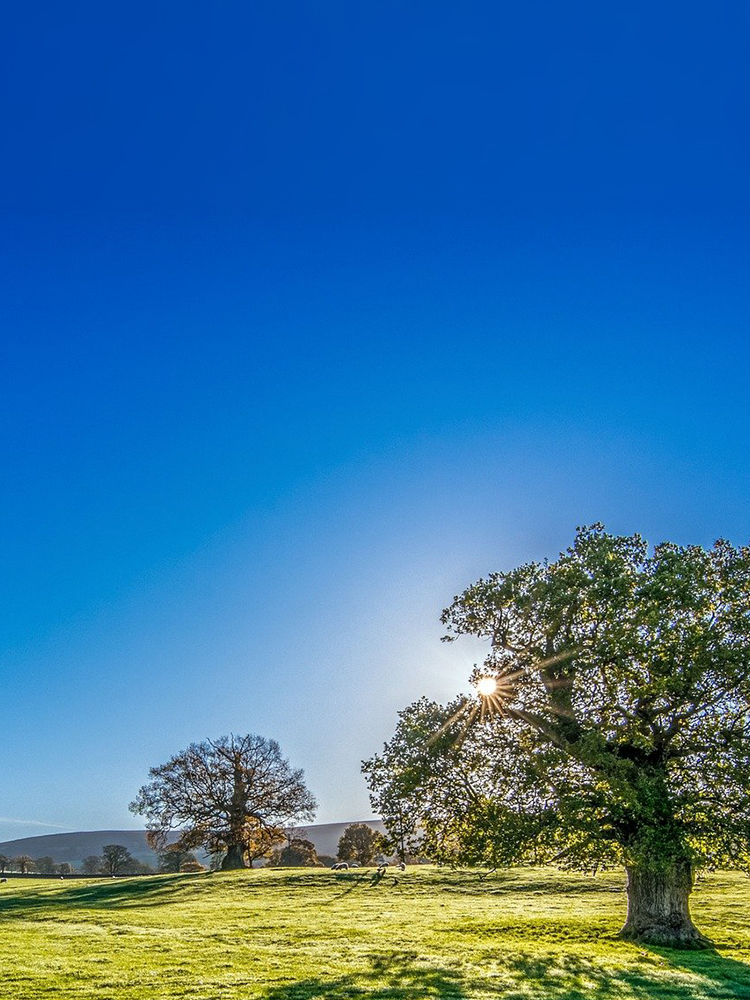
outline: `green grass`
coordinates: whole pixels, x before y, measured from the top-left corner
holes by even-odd
[[[64,997],[73,1000],[159,1000],[163,998],[296,1000],[360,998],[398,1000],[483,998],[573,1000],[588,998],[659,1000],[666,998],[750,998],[750,883],[743,875],[717,874],[699,883],[692,901],[695,920],[717,943],[716,952],[683,952],[635,946],[616,940],[626,908],[621,875],[613,873],[592,878],[545,869],[500,871],[481,880],[477,873],[415,868],[373,884],[373,871],[278,870],[89,881],[11,880],[0,887],[0,995],[3,1000]]]

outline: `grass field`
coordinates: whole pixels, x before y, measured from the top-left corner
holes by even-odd
[[[697,885],[692,908],[699,926],[717,942],[716,952],[688,953],[630,945],[615,939],[627,904],[619,873],[587,877],[543,869],[516,869],[487,876],[425,867],[412,869],[373,885],[373,871],[273,870],[92,881],[11,880],[0,888],[0,994],[3,1000],[56,997],[105,1000],[169,998],[295,1000],[361,998],[398,1000],[484,998],[575,1000],[582,998],[750,998],[750,882],[742,875],[715,874]]]

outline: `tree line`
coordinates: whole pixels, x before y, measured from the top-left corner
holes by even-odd
[[[156,868],[136,859],[124,845],[111,844],[103,846],[101,855],[90,855],[83,859],[79,869],[67,862],[58,862],[49,855],[34,859],[28,855],[19,855],[12,858],[0,853],[0,873],[36,874],[43,876],[115,876],[184,873],[205,871],[206,867],[192,851],[187,851],[178,844],[170,845],[159,854]],[[285,844],[278,843],[266,856],[265,863],[271,867],[329,867],[338,862],[350,862],[366,866],[383,859],[387,843],[385,838],[366,824],[355,824],[348,825],[339,840],[336,857],[318,853],[313,842],[309,840],[304,829],[294,828],[285,831]],[[210,867],[220,868],[220,858],[214,856]]]
[[[42,876],[107,876],[144,875],[185,871],[202,871],[206,869],[191,852],[175,851],[168,848],[158,856],[157,865],[153,866],[134,857],[125,845],[112,844],[104,845],[100,855],[90,855],[82,859],[79,868],[68,862],[59,862],[49,855],[36,858],[23,854],[12,857],[0,853],[0,873],[36,874]]]
[[[12,858],[0,853],[0,873],[15,872],[22,874],[33,873],[44,876],[68,876],[77,874],[90,875],[120,875],[155,874],[155,868],[133,857],[125,846],[116,844],[103,845],[102,855],[91,855],[84,858],[79,869],[67,862],[57,862],[52,856],[43,856],[35,859],[28,855],[22,854]]]

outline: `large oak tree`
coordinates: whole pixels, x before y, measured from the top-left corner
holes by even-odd
[[[260,844],[264,853],[282,838],[284,826],[313,818],[317,802],[304,784],[302,771],[294,768],[282,757],[278,742],[253,734],[241,736],[231,735],[192,744],[165,763],[150,770],[151,782],[142,787],[130,809],[147,817],[148,842],[156,849],[164,848],[170,831],[180,830],[180,836],[174,845],[182,851],[203,847],[211,853],[225,852],[222,869],[242,868],[256,855]]]
[[[382,754],[364,763],[375,805],[398,802],[434,856],[495,863],[552,860],[585,869],[621,863],[627,870],[628,916],[621,933],[627,938],[675,946],[698,947],[707,943],[690,919],[689,898],[696,869],[721,865],[750,870],[750,551],[719,540],[712,549],[663,543],[650,550],[643,538],[612,536],[598,524],[578,531],[574,544],[554,562],[532,563],[479,581],[454,600],[442,617],[452,639],[464,634],[488,639],[491,652],[472,678],[484,694],[443,707],[423,700],[402,712],[397,732]]]

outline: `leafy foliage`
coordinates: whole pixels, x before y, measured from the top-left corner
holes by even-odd
[[[183,862],[180,866],[179,871],[182,873],[197,873],[206,871],[206,867],[195,859]]]
[[[308,839],[301,837],[293,837],[284,848],[273,852],[268,862],[271,867],[318,867],[320,863],[314,844]]]
[[[493,719],[484,726],[467,725],[472,703],[461,697],[445,707],[423,698],[400,713],[396,733],[381,755],[362,765],[370,786],[372,806],[382,814],[389,829],[389,845],[403,845],[402,859],[421,854],[443,862],[499,865],[521,860],[538,860],[554,851],[552,831],[557,825],[557,816],[551,805],[534,787],[534,773],[541,761],[523,754],[523,743],[512,740],[525,735],[520,726],[513,733]],[[398,809],[384,809],[383,805],[398,803]]]
[[[622,862],[630,869],[673,870],[726,865],[750,870],[750,551],[719,540],[712,549],[663,543],[651,552],[641,536],[611,536],[599,524],[578,530],[574,544],[553,563],[533,563],[477,581],[442,614],[451,640],[464,633],[488,639],[492,648],[482,668],[475,668],[473,679],[494,678],[495,691],[479,698],[462,698],[443,708],[423,699],[402,712],[396,734],[382,754],[364,764],[373,800],[393,832],[394,802],[407,818],[407,828],[435,858],[506,864],[514,860],[557,860],[582,869]]]
[[[340,861],[357,861],[362,865],[370,865],[383,846],[381,835],[365,823],[355,823],[347,826],[339,840],[337,854]]]

